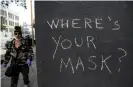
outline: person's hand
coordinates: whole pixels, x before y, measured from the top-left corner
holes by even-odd
[[[31,66],[31,62],[30,59],[27,59],[27,62],[25,62],[29,65],[27,66]]]
[[[2,64],[2,68],[3,66],[4,68],[8,65],[6,64]]]

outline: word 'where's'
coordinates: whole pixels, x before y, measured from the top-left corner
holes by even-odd
[[[47,21],[47,23],[51,29],[66,28],[74,28],[72,29],[77,28],[91,29],[95,28],[101,30],[105,29],[104,28],[104,22],[103,18],[93,18],[95,19],[87,18],[81,19],[77,18],[73,19],[69,20],[71,19],[67,20],[69,19],[62,19],[64,18],[61,19],[57,18],[50,21]],[[119,30],[120,29],[120,25],[118,20],[112,20],[111,17],[108,16],[108,21],[112,24],[111,28],[112,26],[112,30]]]

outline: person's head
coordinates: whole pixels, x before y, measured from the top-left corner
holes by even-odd
[[[22,33],[21,28],[20,26],[15,26],[14,34],[16,39],[18,39],[22,37]]]

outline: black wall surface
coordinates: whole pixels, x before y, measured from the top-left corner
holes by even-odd
[[[35,21],[36,25],[35,27],[36,31],[37,57],[38,81],[39,87],[133,87],[133,2],[92,2],[82,2],[78,1],[72,2],[67,2],[35,1]],[[50,27],[51,21],[55,22],[55,26]],[[68,22],[68,27],[64,24]],[[58,25],[56,28],[56,23]]]

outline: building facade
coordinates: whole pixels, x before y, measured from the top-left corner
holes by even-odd
[[[4,7],[0,7],[0,20],[1,18],[0,23],[0,27],[1,31],[0,29],[1,41],[1,45],[3,45],[7,42],[6,41],[13,37],[14,31],[14,26],[16,26],[20,25],[19,21],[20,23],[19,19],[19,15],[16,15],[18,14],[14,11]]]
[[[10,33],[12,37],[13,36],[13,32],[11,31],[14,31],[14,26],[20,25],[19,24],[19,16],[15,14],[15,12],[4,9],[0,9],[0,13],[1,21],[0,20],[1,24],[0,22],[1,26],[1,31],[4,31],[8,33],[10,37]]]

